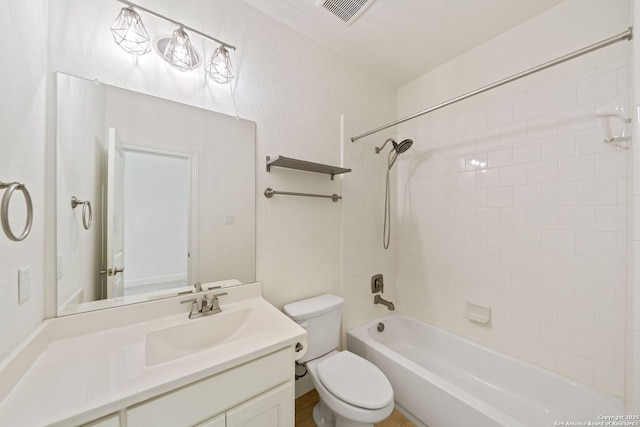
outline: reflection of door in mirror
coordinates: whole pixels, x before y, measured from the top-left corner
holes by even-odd
[[[106,276],[106,298],[123,297],[124,249],[124,190],[125,156],[124,147],[114,128],[109,128],[108,133],[107,164],[107,198],[106,233],[106,266],[100,273]]]
[[[188,286],[191,282],[189,273],[190,255],[190,238],[191,162],[190,153],[183,153],[173,150],[136,144],[125,144],[124,203],[124,266],[126,266],[123,287],[124,296],[160,291],[166,289]]]

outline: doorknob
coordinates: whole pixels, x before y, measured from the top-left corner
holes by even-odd
[[[114,276],[115,275],[124,271],[124,267],[122,268],[114,268],[116,269],[109,268],[105,270],[101,270],[99,271],[100,275]]]

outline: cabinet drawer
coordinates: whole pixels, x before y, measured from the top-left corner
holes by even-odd
[[[127,410],[127,427],[164,427],[192,426],[209,418],[291,379],[293,375],[292,348],[285,348],[269,355],[188,385],[132,407]]]

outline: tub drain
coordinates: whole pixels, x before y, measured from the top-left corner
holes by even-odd
[[[384,323],[380,322],[381,323],[378,323],[377,327],[377,331],[379,332],[383,332],[385,328],[385,327]]]

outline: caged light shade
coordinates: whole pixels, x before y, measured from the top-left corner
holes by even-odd
[[[163,58],[171,65],[175,68],[182,71],[189,71],[194,69],[200,64],[200,58],[197,52],[193,47],[188,36],[183,27],[180,27],[173,32],[171,39],[162,39],[158,41],[158,48]]]
[[[138,13],[132,7],[124,7],[112,25],[111,29],[114,40],[122,49],[131,54],[140,56],[150,52],[150,38]]]
[[[206,71],[210,78],[221,84],[228,84],[234,77],[231,70],[231,62],[228,50],[223,46],[219,46],[214,52],[206,68]]]

